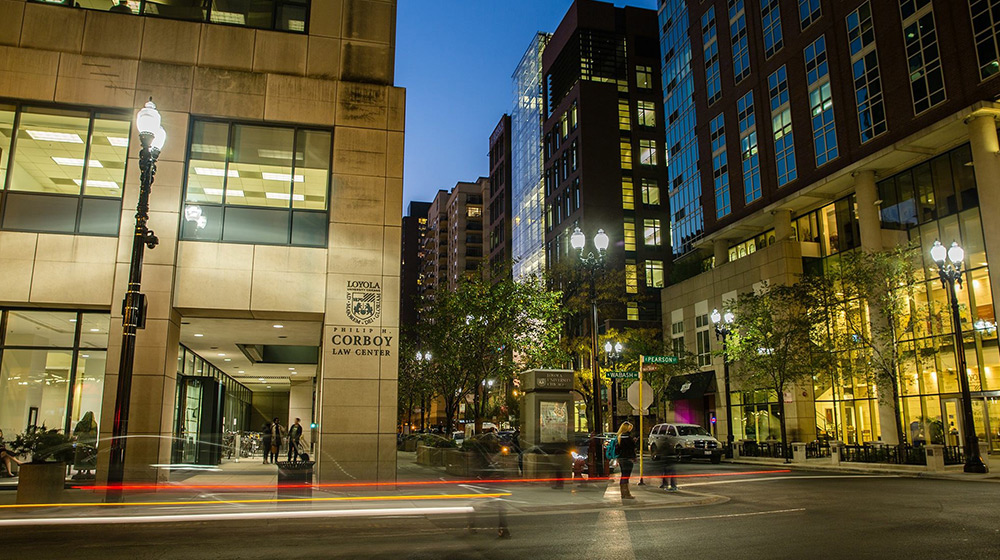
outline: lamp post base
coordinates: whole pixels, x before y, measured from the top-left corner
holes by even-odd
[[[984,474],[990,471],[980,456],[976,455],[975,457],[968,457],[964,465],[964,472],[969,473],[975,473]]]

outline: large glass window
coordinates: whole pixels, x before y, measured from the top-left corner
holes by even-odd
[[[640,162],[642,165],[653,166],[658,163],[658,158],[656,141],[652,140],[647,140],[639,139],[640,155]]]
[[[734,82],[738,83],[750,74],[750,68],[748,38],[746,26],[746,20],[743,0],[729,0],[728,6],[732,51],[732,57],[734,77]]]
[[[128,115],[77,110],[0,105],[0,193],[3,208],[2,228],[11,230],[117,236],[119,230],[122,194],[129,139],[130,121]]]
[[[637,101],[637,114],[638,126],[643,127],[652,128],[656,126],[655,109],[655,103],[650,101]]]
[[[325,131],[249,125],[206,121],[194,121],[188,159],[188,170],[182,239],[268,244],[285,244],[307,246],[326,246],[327,216],[331,149],[331,134]]]
[[[716,206],[716,219],[722,218],[731,212],[731,205],[728,172],[727,153],[725,139],[725,132],[724,113],[720,113],[710,122],[710,135],[712,148],[713,176]]]
[[[900,6],[903,23],[903,35],[909,70],[910,83],[914,109],[914,114],[919,114],[944,101],[946,97],[945,87],[938,43],[937,42],[935,21],[931,3],[925,0],[901,0]]]
[[[664,285],[664,275],[663,262],[659,260],[647,260],[645,263],[645,278],[647,287],[658,288],[662,288]]]
[[[745,203],[748,204],[760,198],[762,193],[755,121],[755,115],[753,101],[753,92],[749,91],[737,102],[739,128],[740,132],[740,142],[745,199]]]
[[[648,218],[643,220],[645,246],[659,246],[662,244],[661,221],[660,219],[650,219]]]
[[[129,14],[231,25],[303,33],[307,31],[309,0],[127,0],[123,2],[119,0],[28,0],[39,3],[72,6],[78,8],[98,10]]]
[[[772,124],[772,130],[774,139],[777,183],[780,187],[797,178],[797,173],[791,115],[789,102],[786,67],[783,65],[768,77]]]
[[[107,313],[64,311],[0,310],[0,322],[4,327],[0,334],[0,426],[6,439],[11,440],[18,434],[33,426],[57,429],[76,437],[78,451],[75,455],[73,467],[78,471],[91,471],[95,468],[98,427],[103,399],[110,317]]]
[[[863,143],[886,131],[887,127],[876,46],[871,8],[869,2],[865,2],[849,15],[846,20],[851,55],[853,79],[858,116],[861,142]]]
[[[704,57],[706,70],[706,90],[709,105],[721,98],[721,77],[719,60],[718,43],[716,32],[716,22],[714,6],[710,6],[708,10],[703,14],[701,19],[702,27]]]
[[[816,162],[817,167],[821,166],[838,156],[838,152],[834,114],[825,41],[825,37],[821,36],[805,49],[805,64],[809,89],[809,95]]]
[[[765,56],[769,58],[783,47],[783,39],[781,25],[779,0],[762,0],[760,7],[765,49]]]
[[[655,179],[642,178],[641,182],[642,200],[645,205],[655,206],[660,204],[660,191],[659,186]]]
[[[972,28],[975,39],[979,66],[980,78],[984,80],[1000,72],[1000,60],[998,42],[1000,35],[1000,0],[969,0]]]

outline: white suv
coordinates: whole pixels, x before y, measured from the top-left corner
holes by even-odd
[[[722,446],[720,442],[701,426],[690,424],[663,423],[655,425],[651,430],[648,438],[650,455],[655,459],[665,455],[679,456],[683,460],[689,460],[693,458],[709,458],[714,464],[721,461]]]

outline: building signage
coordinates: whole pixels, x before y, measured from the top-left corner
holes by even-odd
[[[333,333],[330,340],[333,346],[332,355],[346,355],[387,357],[392,355],[391,350],[394,336],[389,335],[389,329],[385,329],[373,327],[330,327],[330,332]]]
[[[348,318],[359,325],[369,325],[380,317],[382,292],[379,282],[351,280],[347,281],[346,308]]]

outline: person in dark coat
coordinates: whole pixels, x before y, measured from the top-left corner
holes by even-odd
[[[616,447],[618,458],[618,463],[621,471],[620,480],[620,492],[623,500],[630,499],[634,499],[630,492],[629,483],[636,455],[636,445],[635,440],[631,434],[633,426],[630,422],[624,421],[618,429]]]
[[[299,449],[301,437],[303,431],[300,422],[300,418],[296,418],[293,425],[288,428],[288,448],[287,459],[293,462],[297,462],[300,455],[300,451]]]
[[[271,437],[272,426],[270,422],[265,422],[261,431],[263,452],[264,454],[263,463],[267,464],[270,457],[271,451],[272,435]]]
[[[271,436],[271,441],[270,445],[271,457],[274,463],[278,463],[278,454],[283,441],[283,437],[287,433],[284,427],[280,425],[279,419],[275,417],[271,426],[270,434]]]

